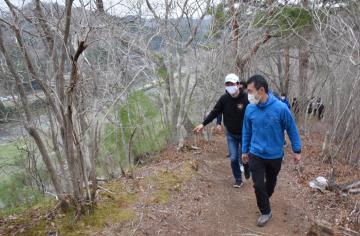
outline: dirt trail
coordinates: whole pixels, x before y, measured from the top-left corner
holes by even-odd
[[[289,190],[294,188],[289,188],[288,178],[292,176],[288,165],[289,161],[285,163],[279,177],[277,188],[271,200],[273,214],[273,218],[266,227],[262,228],[257,227],[255,223],[260,213],[256,205],[256,201],[251,179],[249,179],[241,189],[234,189],[231,185],[233,179],[230,168],[229,160],[224,157],[227,153],[225,140],[220,138],[216,140],[220,148],[217,153],[210,154],[205,161],[208,164],[209,170],[208,180],[212,186],[209,190],[209,197],[205,201],[209,203],[203,206],[203,213],[198,220],[198,224],[191,225],[191,232],[195,235],[277,235],[300,235],[305,233],[304,221],[302,222],[303,217],[298,209],[292,205],[293,201],[289,201]]]
[[[277,187],[271,201],[273,213],[273,218],[265,227],[259,228],[255,224],[259,214],[256,204],[254,192],[250,178],[240,190],[232,188],[233,178],[231,172],[229,160],[225,157],[227,150],[224,136],[217,136],[212,146],[212,152],[196,153],[188,153],[187,158],[194,160],[198,163],[198,169],[194,178],[185,184],[180,192],[174,192],[166,204],[143,206],[138,206],[137,213],[140,220],[127,226],[118,226],[118,232],[112,235],[226,235],[304,235],[308,228],[308,224],[300,208],[294,205],[296,201],[296,174],[291,160],[285,161],[279,177]],[[103,235],[109,235],[115,231],[111,230],[103,233]],[[132,229],[123,231],[127,227]]]

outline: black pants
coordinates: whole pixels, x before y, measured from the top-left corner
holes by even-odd
[[[255,192],[256,196],[257,204],[262,214],[269,214],[271,210],[270,206],[270,202],[269,200],[273,193],[275,188],[278,174],[281,168],[282,158],[274,159],[264,159],[256,156],[250,153],[249,158],[249,167],[252,174],[252,178],[254,185]]]

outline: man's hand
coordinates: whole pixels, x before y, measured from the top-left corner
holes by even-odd
[[[202,131],[204,127],[204,125],[202,124],[200,124],[196,126],[193,130],[193,132],[198,133]]]
[[[248,154],[242,154],[242,161],[245,165],[246,164],[249,162],[249,158]]]
[[[222,130],[222,126],[218,124],[216,127],[217,131],[221,132]]]
[[[294,161],[296,164],[300,162],[301,158],[301,154],[295,153],[294,152],[293,157]]]

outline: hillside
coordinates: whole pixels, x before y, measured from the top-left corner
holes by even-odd
[[[65,215],[44,206],[36,207],[22,215],[14,215],[2,218],[1,234],[38,235],[59,233],[61,235],[203,235],[304,235],[309,231],[312,224],[325,221],[333,224],[334,229],[349,227],[355,230],[359,230],[359,225],[355,221],[357,216],[348,217],[356,208],[359,216],[359,209],[353,205],[357,198],[349,197],[335,197],[332,192],[323,194],[308,187],[308,181],[320,174],[327,176],[331,170],[324,165],[319,166],[319,136],[314,134],[303,139],[305,143],[304,162],[301,166],[295,166],[288,153],[279,176],[277,188],[271,200],[274,214],[273,218],[265,228],[260,228],[254,225],[259,214],[257,207],[251,180],[246,181],[244,187],[240,189],[231,188],[232,178],[226,153],[226,143],[223,135],[217,135],[209,144],[196,139],[186,145],[186,149],[180,152],[171,147],[165,150],[157,157],[153,157],[151,163],[138,167],[127,177],[101,185],[98,190],[97,205],[95,215],[86,216],[74,224],[72,213]],[[339,181],[346,180],[348,173],[339,169]],[[195,145],[201,147],[194,149]]]

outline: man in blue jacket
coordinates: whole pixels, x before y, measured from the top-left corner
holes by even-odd
[[[290,111],[285,104],[277,99],[271,94],[269,94],[268,84],[264,77],[260,75],[254,75],[248,81],[248,99],[250,103],[246,109],[243,123],[242,144],[242,159],[244,163],[249,163],[249,167],[252,174],[257,204],[261,212],[261,215],[257,223],[258,226],[263,226],[271,219],[272,215],[269,200],[273,193],[275,188],[278,174],[280,170],[284,154],[284,131],[286,130],[290,138],[295,162],[299,162],[301,158],[301,143],[300,136],[293,117]]]

